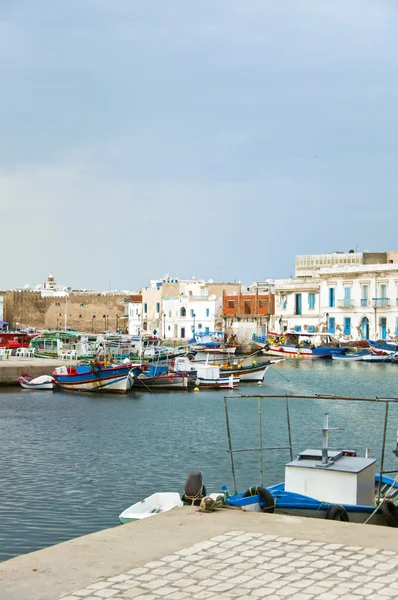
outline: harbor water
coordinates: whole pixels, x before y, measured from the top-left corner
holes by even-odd
[[[118,515],[131,504],[157,491],[182,491],[189,471],[202,471],[208,492],[218,491],[226,483],[232,491],[232,482],[225,423],[224,395],[292,393],[310,395],[316,393],[376,397],[397,397],[398,368],[394,365],[320,360],[289,360],[269,369],[262,385],[241,385],[240,391],[158,392],[135,390],[125,396],[35,392],[13,388],[1,389],[0,397],[1,476],[0,481],[0,561],[99,530],[118,525]],[[320,447],[323,413],[329,412],[329,426],[344,429],[329,433],[330,448],[355,449],[361,455],[370,447],[370,455],[380,459],[385,404],[346,402],[327,400],[294,399],[290,401],[293,451],[295,455],[308,447]],[[258,447],[258,405],[255,399],[236,398],[229,401],[233,448]],[[288,446],[285,399],[263,400],[263,446]],[[259,483],[259,452],[244,452],[236,455],[237,482],[240,492]],[[283,480],[285,464],[290,458],[288,449],[264,452],[264,485],[270,485]],[[398,407],[391,405],[387,436],[385,469],[398,468],[398,460],[392,453],[396,442]]]

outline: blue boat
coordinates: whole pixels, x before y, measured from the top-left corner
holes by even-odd
[[[223,486],[227,504],[233,507],[239,507],[247,511],[278,513],[307,517],[333,519],[398,527],[398,484],[397,480],[375,472],[376,459],[369,457],[367,451],[365,456],[358,456],[355,450],[328,450],[328,413],[325,413],[322,431],[322,449],[307,449],[299,454],[297,458],[287,463],[285,467],[285,482],[267,487],[258,486],[250,488],[244,493],[227,494]],[[234,481],[236,486],[232,455],[232,447],[230,442],[230,449]],[[227,429],[229,433],[228,414],[226,410]],[[398,440],[397,447],[393,452],[398,457]],[[261,402],[259,411],[261,427]],[[262,457],[260,474],[262,478]]]
[[[131,364],[125,365],[106,365],[102,363],[93,363],[88,365],[78,365],[75,367],[68,367],[64,366],[56,368],[53,375],[59,388],[68,391],[101,392],[107,392],[126,393],[131,389],[134,379],[130,376]]]

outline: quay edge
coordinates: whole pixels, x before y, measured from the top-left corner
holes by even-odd
[[[396,538],[396,531],[390,528],[325,520],[245,512],[237,510],[223,510],[212,513],[200,513],[196,507],[184,507],[151,518],[84,536],[32,553],[20,556],[0,564],[1,600],[54,600],[64,595],[68,600],[78,598],[70,594],[109,577],[118,577],[121,573],[185,549],[189,549],[193,545],[232,531],[282,537],[283,541],[281,549],[292,539],[348,546],[355,552],[368,548],[390,551],[391,559],[398,561]],[[268,561],[278,562],[275,558],[267,557]],[[123,596],[122,590],[117,596]]]
[[[36,377],[43,375],[52,375],[55,368],[64,365],[65,361],[46,359],[40,359],[36,358],[30,359],[12,359],[0,361],[0,386],[8,386],[19,385],[17,380],[22,371]]]

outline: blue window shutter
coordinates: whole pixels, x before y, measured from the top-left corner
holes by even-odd
[[[315,295],[314,293],[310,293],[308,294],[309,304],[309,309],[314,309],[315,307]]]
[[[335,305],[335,288],[331,288],[333,287],[329,288],[329,307],[334,307]]]
[[[329,325],[328,332],[332,334],[335,334],[335,319],[334,317],[330,317],[329,320]]]
[[[344,335],[350,335],[351,333],[351,318],[347,317],[345,318],[344,319]]]

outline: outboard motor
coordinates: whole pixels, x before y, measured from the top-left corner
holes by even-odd
[[[185,484],[184,489],[184,494],[182,497],[182,501],[191,504],[191,505],[200,504],[202,498],[206,496],[206,489],[204,485],[203,486],[202,473],[200,472],[191,472],[188,477]]]

